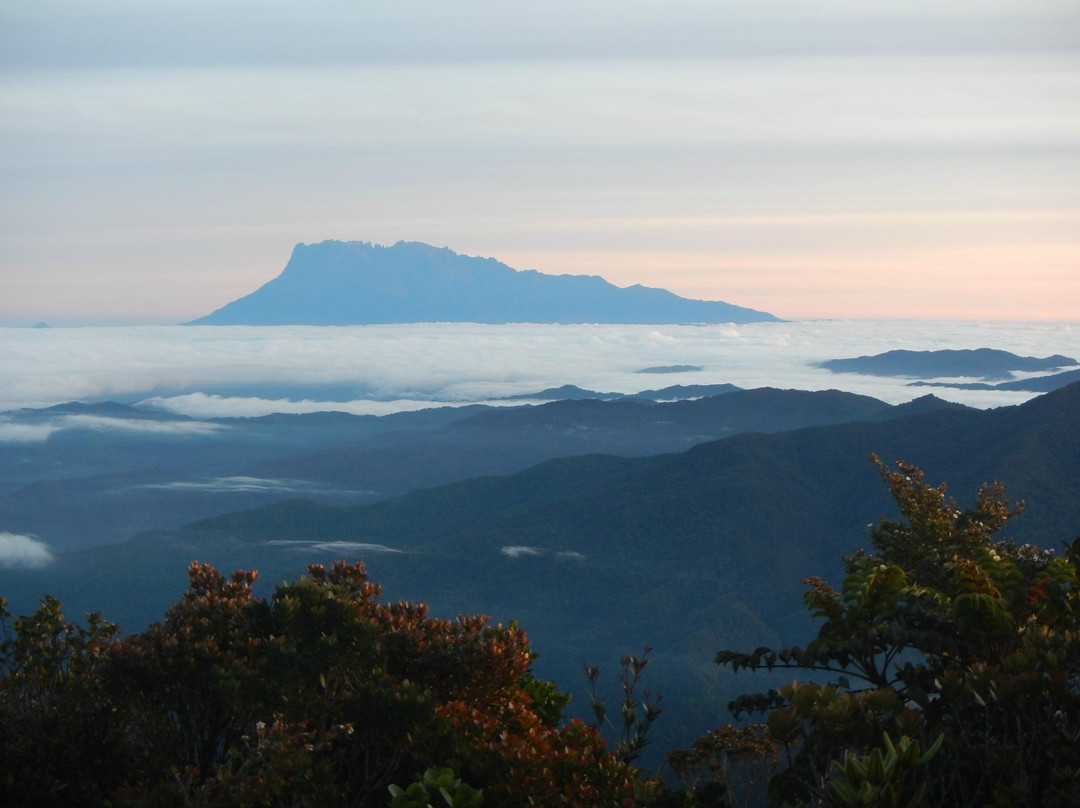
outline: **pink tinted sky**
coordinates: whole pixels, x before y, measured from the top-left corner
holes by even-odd
[[[295,243],[331,238],[376,241],[418,240],[551,273],[598,274],[621,286],[637,283],[768,310],[782,317],[1080,320],[1080,37],[1080,7],[1060,0],[992,0],[982,3],[829,0],[620,2],[410,2],[372,10],[368,4],[173,0],[151,3],[50,1],[0,9],[0,325],[179,322],[207,313],[277,275]]]

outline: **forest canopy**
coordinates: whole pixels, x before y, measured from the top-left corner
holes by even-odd
[[[490,624],[484,617],[434,618],[423,604],[384,603],[362,564],[312,565],[304,577],[279,585],[268,598],[255,597],[253,570],[224,575],[209,565],[192,563],[188,592],[147,630],[126,636],[96,613],[80,624],[67,621],[57,600],[45,595],[37,612],[16,619],[0,599],[0,802],[13,805],[234,806],[622,806],[699,808],[736,804],[880,806],[1080,805],[1080,539],[1059,554],[997,538],[1022,505],[1010,505],[1000,484],[985,485],[965,510],[907,462],[889,466],[874,458],[902,516],[871,526],[872,550],[848,556],[840,588],[810,577],[804,600],[821,627],[805,647],[718,652],[716,662],[734,671],[792,671],[792,683],[739,697],[729,706],[737,722],[760,713],[763,723],[721,726],[669,756],[668,787],[633,764],[659,708],[637,692],[645,659],[624,658],[623,701],[608,717],[597,696],[594,724],[562,719],[569,698],[531,673],[535,656],[522,627]],[[600,731],[613,715],[622,735],[606,743]]]

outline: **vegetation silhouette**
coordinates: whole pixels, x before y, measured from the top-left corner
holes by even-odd
[[[0,696],[0,746],[6,765],[0,788],[0,802],[10,805],[88,805],[385,806],[391,800],[390,784],[420,780],[432,760],[457,772],[468,785],[463,798],[481,789],[493,805],[623,806],[632,801],[638,772],[608,751],[599,733],[577,720],[558,726],[566,699],[552,684],[535,679],[529,672],[534,657],[522,628],[489,624],[483,617],[464,616],[452,621],[430,618],[424,605],[378,602],[380,588],[369,581],[363,566],[337,563],[329,569],[314,564],[305,578],[278,586],[268,600],[253,596],[254,572],[238,571],[228,578],[208,565],[191,564],[191,587],[161,620],[140,633],[118,639],[116,627],[93,615],[85,629],[64,620],[58,601],[47,597],[37,613],[11,621],[5,609]]]
[[[758,760],[779,754],[783,763],[768,781],[773,804],[867,806],[1063,806],[1080,804],[1080,539],[1065,547],[1063,555],[994,537],[1024,505],[1010,505],[1000,484],[983,485],[970,508],[961,510],[942,486],[928,486],[920,469],[900,460],[891,468],[873,456],[904,520],[883,519],[871,530],[874,552],[859,552],[845,559],[845,577],[838,591],[819,578],[806,579],[805,604],[821,624],[817,637],[805,647],[718,652],[716,662],[734,671],[794,669],[812,674],[812,679],[737,698],[729,707],[735,717],[767,712]],[[695,748],[673,760],[692,774],[722,758],[725,750]],[[732,794],[720,770],[712,780]]]
[[[984,485],[966,510],[903,460],[890,467],[873,458],[903,517],[872,525],[873,550],[848,556],[839,590],[818,578],[806,579],[805,605],[822,625],[806,647],[718,652],[716,662],[732,671],[795,670],[805,679],[735,699],[729,706],[736,719],[762,712],[764,723],[717,728],[667,757],[675,778],[668,788],[632,764],[660,710],[655,699],[639,690],[648,655],[623,658],[621,717],[611,749],[598,731],[608,716],[593,689],[594,726],[561,719],[568,697],[530,672],[536,657],[521,627],[492,625],[482,617],[432,618],[423,604],[384,603],[362,564],[312,565],[305,576],[277,587],[268,599],[253,595],[254,571],[223,575],[209,565],[192,563],[189,589],[158,623],[127,637],[95,613],[82,626],[65,620],[59,601],[46,595],[35,613],[14,619],[0,599],[0,802],[11,805],[118,806],[564,806],[587,808],[701,808],[742,804],[869,806],[1063,806],[1080,804],[1080,538],[1056,553],[995,537],[1024,506],[1009,504],[1001,484]]]

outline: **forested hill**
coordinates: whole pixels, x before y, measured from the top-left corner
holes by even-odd
[[[692,400],[659,402],[628,395],[614,400],[555,401],[537,406],[439,408],[379,417],[321,413],[196,421],[117,404],[72,405],[0,415],[31,431],[55,430],[46,441],[6,445],[0,456],[0,512],[5,530],[45,538],[54,552],[120,542],[144,530],[174,528],[208,516],[258,507],[288,497],[303,497],[329,504],[359,504],[481,475],[514,473],[551,458],[602,452],[630,456],[682,451],[695,444],[748,431],[782,431],[812,425],[901,417],[915,410],[957,407],[929,395],[898,407],[864,396],[836,391],[779,390],[763,388]],[[88,424],[108,425],[108,429],[70,428]]]
[[[851,544],[851,535],[836,535],[838,525],[853,524],[857,542],[863,526],[886,509],[888,498],[866,458],[872,452],[886,458],[904,458],[923,467],[930,478],[948,479],[958,498],[970,497],[984,480],[1005,480],[1013,497],[1027,500],[1030,512],[1014,523],[1017,538],[1053,546],[1071,530],[1080,530],[1080,503],[1064,496],[1080,485],[1075,479],[1080,456],[1080,385],[1074,385],[1019,406],[990,410],[946,409],[883,421],[862,421],[772,434],[748,434],[703,444],[683,453],[633,459],[598,456],[553,460],[513,476],[483,478],[418,492],[365,507],[321,510],[318,519],[283,520],[286,513],[304,511],[302,504],[289,504],[197,522],[179,533],[186,537],[226,533],[237,539],[287,538],[302,526],[310,538],[385,541],[410,549],[448,545],[477,548],[510,538],[555,550],[568,549],[605,556],[655,555],[661,548],[688,556],[706,556],[720,535],[745,537],[744,550],[737,541],[731,549],[751,559],[766,545],[792,552],[788,544],[823,551],[822,558],[829,561]],[[829,524],[833,540],[798,541],[814,524]]]
[[[637,458],[594,455],[550,461],[513,476],[479,478],[402,496],[364,507],[341,508],[294,501],[194,523],[180,530],[146,533],[125,544],[66,554],[44,572],[20,572],[19,584],[63,597],[76,612],[94,607],[134,628],[154,618],[183,590],[186,566],[194,557],[225,569],[257,568],[269,584],[295,576],[308,562],[338,558],[363,559],[390,598],[428,602],[436,614],[478,612],[524,624],[543,655],[539,671],[572,689],[581,684],[581,661],[613,660],[646,644],[656,647],[651,684],[670,696],[666,731],[681,735],[714,722],[741,684],[717,673],[712,661],[716,649],[801,641],[809,627],[801,601],[801,579],[818,574],[837,580],[840,557],[867,545],[867,525],[896,510],[868,457],[871,451],[890,461],[900,457],[925,468],[929,482],[948,481],[956,498],[965,504],[983,481],[1003,480],[1011,497],[1027,499],[1027,512],[1009,525],[1010,536],[1054,548],[1080,533],[1080,384],[1013,407],[987,411],[941,410],[888,421],[866,421],[773,434],[748,434],[700,445],[684,453]]]

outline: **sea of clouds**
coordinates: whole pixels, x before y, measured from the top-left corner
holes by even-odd
[[[112,327],[35,329],[0,328],[0,411],[45,407],[69,401],[142,402],[171,413],[200,419],[330,410],[377,415],[425,407],[487,402],[571,383],[592,390],[631,393],[678,384],[732,383],[745,388],[843,389],[898,404],[926,394],[928,389],[908,386],[909,380],[833,373],[814,364],[827,359],[877,354],[892,349],[928,350],[990,347],[1030,356],[1061,354],[1080,359],[1080,324],[958,323],[885,321],[820,320],[799,322],[704,326],[418,324],[340,327]],[[1030,393],[933,388],[934,395],[980,408],[1016,404],[1033,397]],[[112,421],[101,417],[67,416],[53,424],[42,424],[34,436],[47,437],[49,429],[108,429]],[[662,374],[640,373],[643,368],[694,365],[701,371]],[[8,423],[9,441],[32,426]],[[145,429],[196,429],[175,424],[145,425]]]

